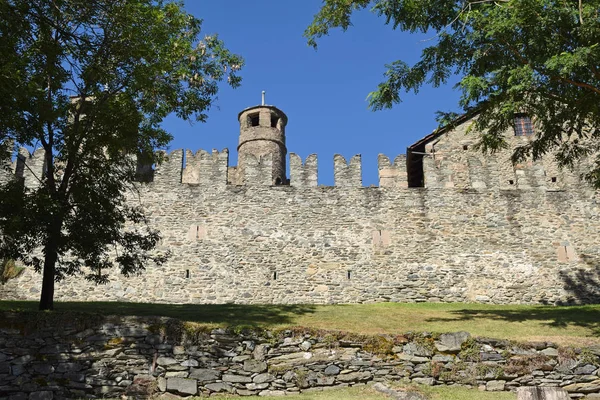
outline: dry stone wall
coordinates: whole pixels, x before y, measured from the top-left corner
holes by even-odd
[[[209,395],[215,393],[234,393],[240,395],[279,395],[382,382],[410,382],[428,385],[465,385],[489,391],[513,391],[522,386],[563,387],[573,399],[600,392],[600,347],[580,349],[562,348],[547,342],[520,344],[494,339],[475,339],[465,332],[434,335],[427,333],[365,337],[334,332],[316,332],[299,330],[263,331],[195,328],[175,320],[150,318],[117,318],[79,317],[79,323],[60,321],[41,323],[32,328],[22,314],[3,313],[0,331],[0,400],[41,400],[84,398],[147,398],[154,394],[171,400],[174,396]]]

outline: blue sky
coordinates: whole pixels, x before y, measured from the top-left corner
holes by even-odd
[[[193,151],[230,148],[230,165],[237,165],[236,149],[239,131],[237,115],[242,109],[259,104],[262,90],[267,92],[266,103],[280,108],[289,118],[286,134],[288,152],[298,153],[304,160],[309,154],[318,153],[320,184],[333,185],[333,157],[337,152],[348,159],[355,154],[362,154],[364,186],[377,185],[377,155],[382,152],[391,158],[405,153],[407,147],[436,128],[435,110],[455,111],[459,93],[449,85],[441,88],[423,87],[417,95],[404,93],[402,103],[389,110],[374,112],[367,109],[366,96],[382,81],[386,63],[401,59],[411,64],[416,61],[424,48],[434,43],[433,35],[415,35],[394,31],[375,15],[367,11],[356,14],[353,19],[354,26],[344,33],[338,29],[320,40],[318,51],[308,47],[302,33],[320,7],[321,0],[186,0],[187,11],[204,20],[203,34],[217,33],[230,50],[243,56],[247,62],[241,73],[243,79],[242,86],[236,90],[223,86],[206,122],[193,124],[170,117],[164,125],[175,137],[170,149],[186,148]]]

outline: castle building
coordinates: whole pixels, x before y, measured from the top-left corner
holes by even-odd
[[[334,186],[319,186],[317,155],[310,155],[304,160],[294,153],[289,154],[290,178],[286,177],[286,115],[278,108],[264,104],[243,110],[238,116],[240,131],[237,166],[230,166],[228,151],[172,151],[154,172],[150,182],[140,184],[139,196],[152,226],[160,230],[163,238],[156,251],[172,253],[167,263],[159,267],[150,264],[142,275],[125,279],[113,270],[108,285],[95,286],[73,276],[56,285],[56,299],[188,303],[325,303],[400,302],[571,303],[591,303],[600,301],[599,195],[579,180],[578,171],[560,170],[552,160],[530,161],[515,165],[510,163],[510,149],[487,156],[475,150],[476,133],[467,133],[474,116],[464,116],[449,128],[437,130],[409,147],[406,154],[392,160],[383,154],[378,157],[379,187],[362,187],[360,154],[347,161],[340,155],[334,156]],[[42,276],[28,271],[0,287],[0,299],[38,299]],[[29,168],[12,168],[30,185],[35,184],[28,174],[43,170],[43,153],[26,154],[24,149],[20,158]],[[532,125],[525,119],[518,119],[515,132],[506,132],[507,141],[513,146],[531,139]]]

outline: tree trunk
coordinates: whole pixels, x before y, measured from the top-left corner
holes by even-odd
[[[55,270],[58,257],[57,251],[58,249],[58,241],[62,224],[60,220],[56,220],[49,229],[47,240],[44,250],[45,256],[44,261],[42,287],[39,308],[40,311],[49,310],[53,310],[54,300]]]
[[[54,290],[55,266],[57,258],[56,251],[53,251],[47,248],[44,262],[42,286],[40,302],[39,306],[39,310],[53,310]]]

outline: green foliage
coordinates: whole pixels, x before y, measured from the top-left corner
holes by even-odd
[[[542,367],[542,366],[551,359],[549,357],[540,353],[535,354],[514,356],[507,360],[506,364],[504,368],[504,372],[508,374],[516,374],[520,375],[529,374],[533,371]]]
[[[479,346],[476,340],[471,337],[461,345],[461,349],[459,353],[460,360],[471,361],[480,361],[481,357],[480,350]]]
[[[23,267],[16,266],[15,262],[12,260],[4,260],[0,262],[0,284],[5,284],[9,280],[17,277],[24,271]]]
[[[367,339],[362,347],[364,351],[374,354],[382,356],[387,355],[392,355],[393,353],[394,341],[382,335],[376,335],[378,336],[373,336]]]
[[[552,153],[561,166],[573,167],[581,157],[592,155],[593,164],[586,176],[595,187],[600,187],[600,110],[600,19],[598,15],[600,0],[577,1],[538,0],[461,1],[437,0],[419,2],[403,0],[324,0],[324,4],[305,33],[309,44],[316,47],[316,41],[334,28],[349,29],[353,12],[368,8],[396,30],[432,33],[431,44],[422,51],[420,60],[411,66],[399,59],[386,66],[385,79],[369,97],[369,105],[375,111],[401,102],[400,92],[417,92],[422,85],[440,86],[454,74],[462,76],[458,86],[462,93],[459,105],[466,112],[477,111],[474,130],[481,133],[480,148],[492,152],[506,146],[503,133],[513,125],[515,113],[528,113],[536,125],[535,139],[514,150],[513,162],[529,157],[536,159]],[[446,122],[451,119],[449,113],[439,119]]]
[[[203,122],[223,80],[235,87],[241,83],[237,73],[244,61],[229,51],[215,34],[201,37],[201,21],[185,12],[182,3],[162,0],[55,0],[5,0],[0,3],[0,48],[3,56],[0,62],[0,142],[4,155],[14,154],[18,146],[45,149],[45,175],[35,175],[40,187],[24,186],[19,179],[0,187],[0,257],[18,260],[44,273],[41,308],[52,308],[54,282],[70,275],[81,274],[95,283],[107,283],[107,271],[117,265],[124,275],[140,274],[151,262],[162,263],[169,254],[153,251],[160,238],[159,233],[149,227],[142,209],[124,201],[126,189],[135,192],[136,155],[147,165],[159,163],[162,159],[154,151],[165,148],[173,136],[161,128],[161,123],[170,113],[187,120]],[[44,260],[31,255],[36,248],[43,248]]]

